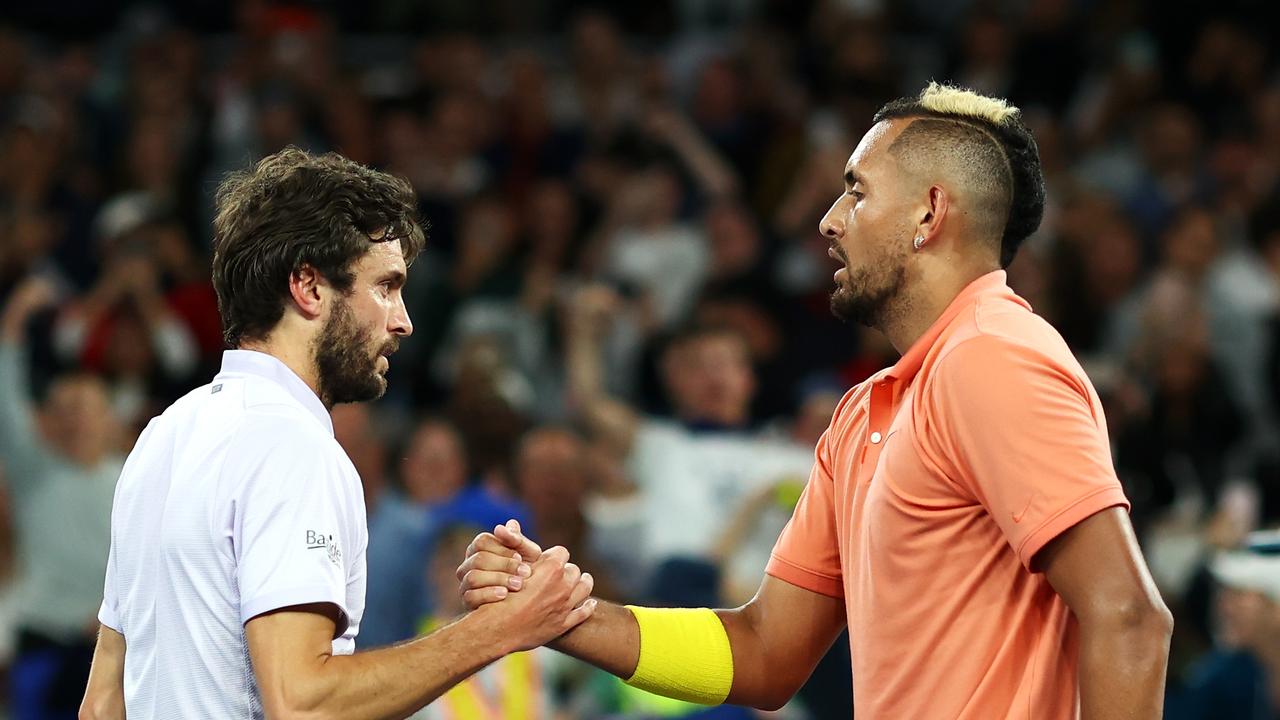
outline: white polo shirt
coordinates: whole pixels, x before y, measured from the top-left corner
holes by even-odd
[[[306,603],[332,603],[342,611],[333,652],[351,654],[364,606],[367,529],[361,484],[355,469],[334,438],[329,413],[309,387],[280,361],[267,354],[237,350],[224,353],[222,369],[210,384],[192,391],[150,422],[126,462],[116,489],[111,521],[111,544],[100,621],[124,635],[127,643],[124,686],[127,714],[131,718],[262,718],[263,712],[245,641],[244,622],[270,610]]]

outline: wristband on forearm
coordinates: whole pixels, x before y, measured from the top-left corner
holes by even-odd
[[[626,684],[657,694],[696,703],[710,705],[722,704],[729,694],[733,679],[733,659],[728,635],[719,617],[710,609],[674,609],[627,606],[635,617],[640,629],[640,652],[637,668]]]

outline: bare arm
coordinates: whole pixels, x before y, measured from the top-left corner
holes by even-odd
[[[125,720],[123,685],[126,642],[124,636],[109,627],[101,626],[92,662],[91,670],[84,697],[79,712],[79,720]]]
[[[1142,557],[1127,515],[1122,508],[1109,508],[1086,519],[1051,542],[1035,559],[1052,586],[1062,597],[1079,621],[1081,641],[1079,678],[1083,720],[1155,719],[1161,717],[1173,618],[1160,597]]]
[[[846,622],[843,600],[808,591],[767,575],[755,597],[742,608],[716,611],[728,633],[734,664],[734,679],[727,702],[773,710],[786,703],[803,684],[844,627]],[[592,618],[551,643],[551,647],[623,678],[633,676],[639,659],[639,627],[632,613],[624,607],[601,603]],[[493,600],[490,593],[505,585],[517,562],[511,555],[515,549],[526,555],[532,546],[520,545],[521,539],[499,527],[497,535],[486,533],[478,537],[460,571],[465,602],[472,608]]]
[[[676,153],[702,190],[712,198],[730,197],[739,190],[739,181],[732,167],[691,121],[674,109],[655,109],[649,113],[644,122],[645,129],[657,139],[664,142]]]
[[[639,418],[631,407],[605,394],[600,339],[607,317],[613,313],[619,300],[611,290],[602,286],[586,287],[576,294],[569,312],[566,356],[569,390],[572,401],[595,435],[623,458],[628,454],[633,443]]]
[[[846,624],[843,601],[806,590],[766,575],[755,598],[741,608],[717,611],[729,638],[734,664],[733,684],[726,702],[769,710],[780,708],[799,690]],[[601,604],[592,619],[550,644],[553,648],[624,678],[634,674],[639,658],[639,627],[631,612],[618,605]]]
[[[16,493],[21,493],[41,478],[54,459],[37,430],[36,412],[31,401],[30,374],[27,355],[26,336],[27,325],[34,313],[54,303],[55,289],[47,282],[37,277],[25,281],[15,290],[0,316],[0,457],[7,465],[7,479]]]
[[[345,656],[332,654],[336,609],[327,604],[297,606],[258,616],[246,623],[246,639],[267,718],[315,717],[348,719],[406,717],[487,664],[511,652],[534,648],[588,618],[596,605],[586,601],[592,589],[589,577],[583,579],[575,566],[566,563],[568,553],[560,548],[549,551],[535,564],[524,591],[506,601],[487,605],[434,633],[403,644]]]

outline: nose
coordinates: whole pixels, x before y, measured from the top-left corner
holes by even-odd
[[[819,224],[819,231],[823,237],[833,241],[843,236],[845,228],[841,206],[842,197],[836,199],[824,215]]]
[[[413,326],[402,295],[397,297],[397,301],[391,312],[389,330],[392,334],[402,336],[408,336],[412,334],[413,330]]]

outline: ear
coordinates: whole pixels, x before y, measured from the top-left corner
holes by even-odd
[[[304,264],[289,275],[289,289],[291,297],[298,312],[308,319],[314,319],[320,315],[324,306],[329,287],[323,276],[312,266],[308,264]]]
[[[934,185],[929,188],[924,212],[917,225],[915,237],[924,237],[924,244],[927,244],[935,238],[940,231],[949,210],[949,196],[946,190],[940,186]]]

